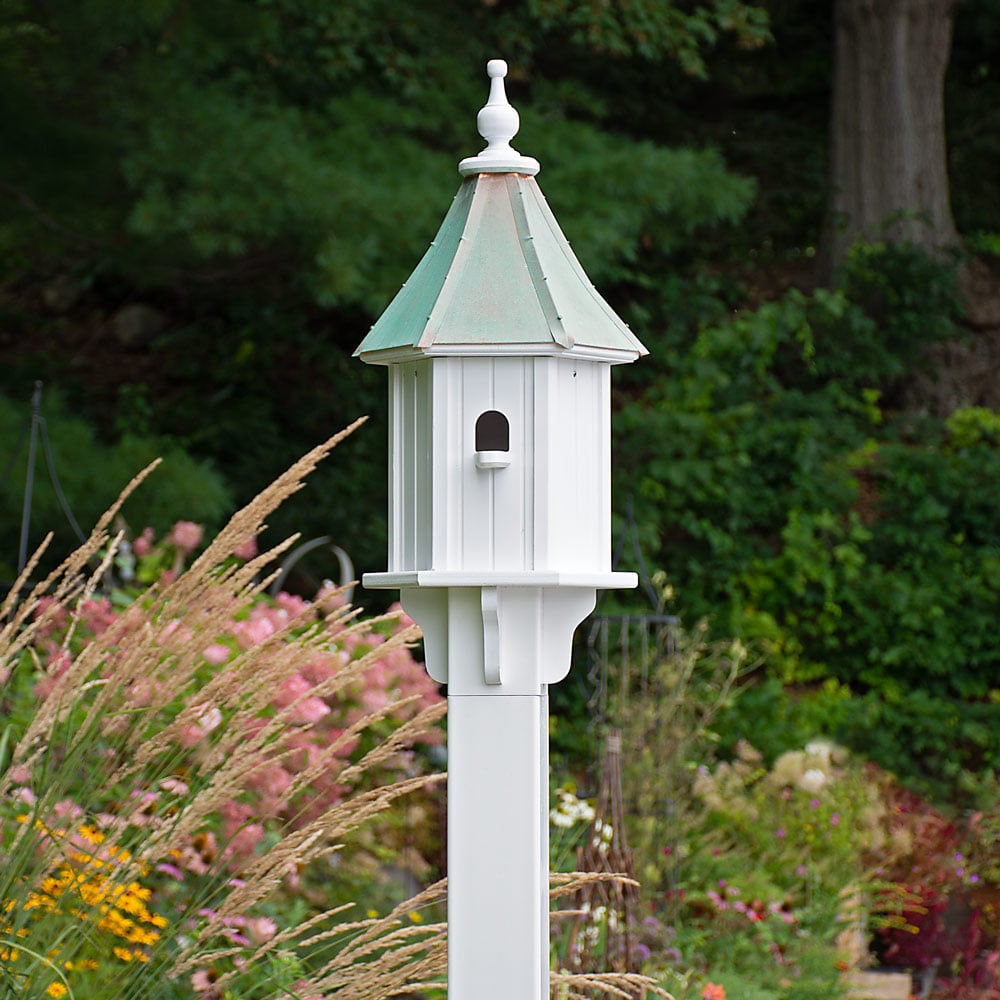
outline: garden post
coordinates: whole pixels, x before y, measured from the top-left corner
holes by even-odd
[[[365,574],[365,587],[399,588],[403,607],[423,628],[427,670],[448,689],[448,848],[449,1000],[547,1000],[549,971],[548,888],[548,685],[567,675],[574,629],[594,607],[597,589],[636,586],[635,574],[611,571],[610,367],[645,355],[645,349],[589,282],[537,186],[538,162],[510,147],[520,121],[504,92],[505,62],[489,61],[490,95],[477,120],[487,148],[459,164],[464,180],[431,247],[355,353],[364,361],[388,366],[390,385],[390,525],[388,572]]]

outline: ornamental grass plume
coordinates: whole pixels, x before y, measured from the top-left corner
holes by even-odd
[[[293,539],[257,557],[246,541],[257,537],[267,517],[358,422],[309,453],[236,515],[184,570],[197,540],[191,524],[170,540],[185,557],[130,603],[101,591],[124,536],[111,534],[121,500],[103,517],[86,543],[36,586],[27,586],[36,558],[0,608],[0,679],[0,995],[154,1000],[158,998],[388,997],[440,976],[444,968],[444,928],[418,916],[441,896],[436,886],[382,917],[359,920],[349,906],[331,905],[327,890],[364,823],[381,822],[400,795],[418,794],[443,778],[424,767],[416,745],[438,741],[444,701],[407,652],[418,633],[398,615],[363,621],[338,598],[312,604],[293,598],[267,600],[265,570]]]

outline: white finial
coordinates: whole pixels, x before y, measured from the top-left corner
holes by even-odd
[[[520,121],[518,112],[508,101],[505,91],[504,80],[508,70],[507,63],[499,58],[487,62],[487,73],[491,81],[488,100],[477,116],[477,124],[480,134],[487,142],[487,147],[477,156],[464,159],[459,164],[460,173],[466,176],[481,173],[515,172],[532,175],[536,174],[540,168],[537,160],[522,155],[510,145],[510,141],[518,132]]]

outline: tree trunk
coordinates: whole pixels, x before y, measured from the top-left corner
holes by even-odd
[[[943,99],[944,80],[950,53],[955,8],[960,0],[835,0],[834,82],[831,127],[831,197],[825,252],[831,270],[841,261],[849,246],[859,238],[915,244],[933,252],[958,243],[949,197]]]

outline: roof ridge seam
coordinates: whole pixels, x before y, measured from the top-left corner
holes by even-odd
[[[469,206],[452,260],[429,312],[415,347],[423,350],[434,345],[438,333],[444,325],[444,319],[452,303],[458,282],[455,276],[464,266],[472,240],[467,237],[472,227],[473,214],[477,215],[475,229],[479,226],[483,210],[480,199],[476,198],[476,188],[479,182],[479,176],[473,176],[466,179],[462,185],[470,184]]]
[[[600,293],[578,259],[569,241],[565,236],[541,189],[536,185],[539,196],[538,200],[542,217],[554,235],[563,237],[554,241],[590,296],[609,320],[624,333],[628,340],[637,348],[641,355],[649,354],[647,350],[627,325]]]
[[[526,187],[533,184],[537,187],[537,183],[531,177],[511,173],[507,177],[507,185],[516,227],[528,271],[532,279],[531,284],[554,342],[567,349],[574,347],[575,340],[566,330],[550,288],[542,263],[537,251],[523,202]],[[513,197],[512,187],[516,189],[517,198]]]

